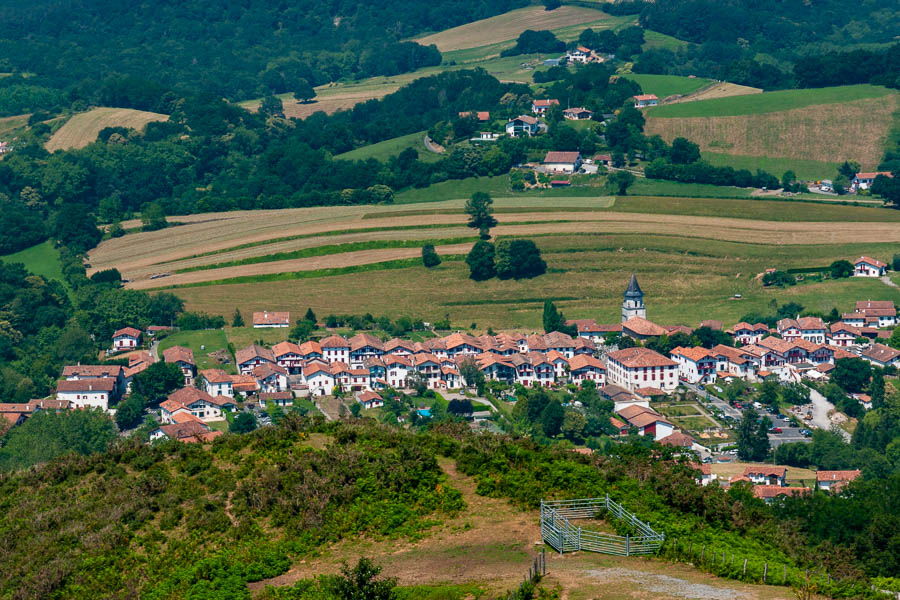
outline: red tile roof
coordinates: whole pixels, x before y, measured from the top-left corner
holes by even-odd
[[[110,393],[116,388],[116,381],[112,378],[103,377],[99,378],[91,378],[79,380],[62,380],[57,383],[57,393],[62,392],[105,392]]]
[[[881,268],[887,267],[887,264],[881,261],[866,256],[862,256],[854,261],[854,265],[865,263],[876,267]]]
[[[652,350],[641,347],[622,349],[608,354],[609,359],[613,360],[623,365],[627,368],[654,367],[666,367],[677,366],[677,363]]]
[[[90,378],[103,377],[110,377],[115,378],[122,374],[124,368],[120,365],[68,365],[63,368],[62,376],[67,378],[74,377],[86,377]]]
[[[763,485],[758,485],[753,487],[753,493],[755,497],[762,499],[771,499],[780,496],[800,496],[812,493],[811,488],[795,487],[790,487]]]
[[[274,353],[271,350],[255,344],[241,349],[235,353],[236,362],[237,366],[243,364],[251,360],[258,358],[274,363],[275,359]]]
[[[116,331],[113,335],[113,339],[114,338],[125,336],[136,338],[139,338],[141,335],[141,331],[132,327],[126,327]]]
[[[580,158],[580,152],[548,151],[543,161],[544,164],[553,163],[576,163]]]
[[[297,344],[287,341],[283,341],[274,345],[272,349],[274,357],[278,358],[289,354],[302,355],[304,354],[301,349]]]
[[[640,336],[653,337],[665,335],[669,332],[666,329],[642,317],[633,317],[622,323],[622,329],[624,333],[631,332]]]
[[[173,346],[163,351],[164,361],[168,363],[183,362],[191,365],[195,364],[193,352],[188,348],[181,346]]]
[[[211,383],[220,383],[231,382],[231,376],[221,369],[206,369],[199,372],[200,377]]]
[[[290,325],[290,312],[275,312],[263,311],[261,312],[254,312],[252,320],[254,326],[261,325]]]
[[[836,482],[840,481],[847,482],[857,479],[861,474],[861,470],[848,470],[826,471],[820,470],[816,472],[817,482]]]
[[[321,348],[350,348],[350,342],[344,338],[340,336],[336,335],[332,335],[325,338],[319,342]]]

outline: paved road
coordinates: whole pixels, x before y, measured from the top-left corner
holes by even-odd
[[[816,427],[822,429],[829,430],[833,429],[831,420],[827,414],[835,409],[834,405],[827,400],[824,396],[814,389],[810,388],[810,398],[812,402],[812,424]],[[840,433],[848,443],[851,439],[851,435],[842,429],[838,428],[833,428]]]
[[[150,352],[154,362],[158,362],[160,360],[158,351],[159,347],[159,340],[155,340],[151,343]]]
[[[741,416],[741,411],[730,406],[728,402],[718,397],[709,390],[710,386],[705,386],[706,389],[702,390],[696,385],[685,382],[681,382],[682,385],[693,391],[702,399],[711,404],[719,410],[725,415],[739,420]]]
[[[426,134],[423,141],[426,148],[431,152],[437,154],[442,154],[445,152],[444,148],[436,143]]]

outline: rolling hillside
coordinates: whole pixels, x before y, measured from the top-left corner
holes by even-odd
[[[766,166],[780,165],[777,175],[789,168],[808,178],[834,177],[834,165],[847,160],[858,161],[864,169],[874,169],[881,159],[895,110],[900,106],[900,94],[882,87],[861,85],[833,88],[794,90],[721,98],[661,106],[647,111],[647,133],[660,135],[669,142],[676,137],[685,137],[699,144],[702,151],[715,154],[712,160],[718,164],[730,164],[727,157],[737,157],[733,166],[742,168],[753,167],[752,156],[767,160]],[[762,159],[757,167],[764,168]]]
[[[51,152],[62,149],[81,148],[96,140],[97,136],[101,130],[107,127],[123,127],[141,130],[150,122],[169,120],[167,115],[130,109],[101,107],[82,113],[76,114],[58,130],[52,136],[45,146],[47,150]]]

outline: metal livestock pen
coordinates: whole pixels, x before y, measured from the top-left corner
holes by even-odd
[[[664,543],[664,534],[657,532],[619,504],[609,498],[608,493],[605,497],[582,499],[550,501],[541,500],[541,531],[543,541],[560,553],[581,550],[624,556],[655,553]],[[638,534],[622,536],[598,532],[571,524],[570,520],[593,518],[605,510],[609,517],[624,521]]]

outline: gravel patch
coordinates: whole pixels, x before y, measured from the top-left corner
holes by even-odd
[[[645,587],[647,591],[659,594],[666,594],[672,596],[700,600],[749,600],[749,596],[734,589],[716,587],[704,584],[694,583],[675,577],[621,568],[589,569],[586,574],[593,578],[608,581],[627,581],[639,584]]]

